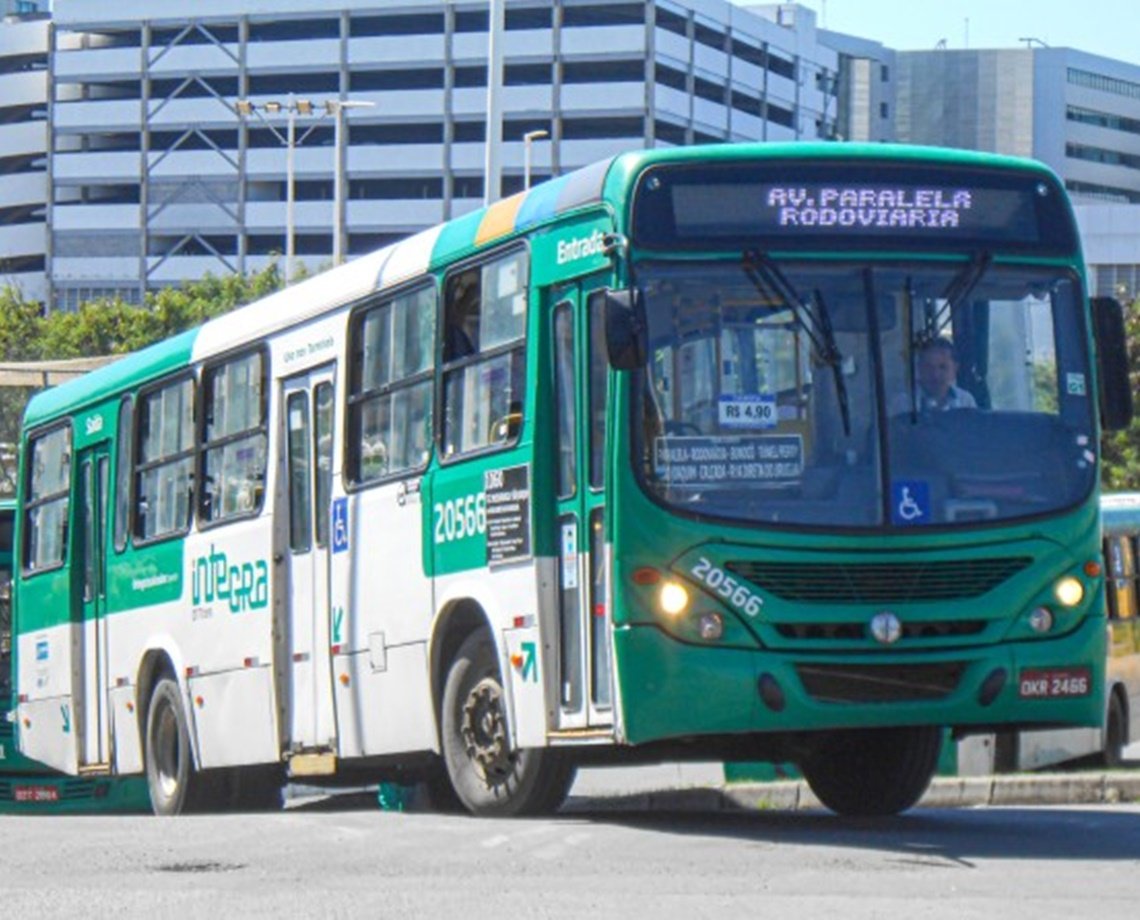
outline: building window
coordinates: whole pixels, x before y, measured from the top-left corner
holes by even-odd
[[[1074,68],[1067,68],[1067,79],[1070,84],[1132,98],[1140,98],[1140,84],[1128,81]]]
[[[444,15],[427,13],[425,14],[404,14],[381,16],[360,16],[351,19],[349,28],[351,37],[406,35],[441,35],[444,31]]]
[[[521,430],[525,400],[525,340],[528,287],[526,251],[516,251],[486,264],[457,273],[448,279],[445,294],[445,315],[443,335],[443,427],[440,443],[444,459],[514,441]]]
[[[532,7],[519,9],[506,9],[505,14],[505,27],[507,31],[549,29],[552,25],[552,12],[551,8]]]
[[[563,23],[565,27],[588,27],[644,24],[646,3],[615,3],[596,6],[566,6],[563,10]]]
[[[202,377],[203,427],[201,462],[201,487],[199,491],[199,517],[201,522],[214,522],[237,516],[256,514],[261,507],[264,495],[267,461],[267,408],[265,396],[265,370],[263,353],[257,350],[205,369]]]
[[[428,461],[432,437],[433,379],[437,303],[435,285],[422,287],[360,312],[353,320],[350,345],[352,360],[350,372],[348,474],[352,482],[365,483],[410,470],[422,469]]]

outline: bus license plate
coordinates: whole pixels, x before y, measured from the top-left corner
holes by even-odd
[[[1089,695],[1091,688],[1091,673],[1088,667],[1078,668],[1051,668],[1024,670],[1020,672],[1019,683],[1019,695],[1022,699],[1079,697]]]
[[[34,802],[57,802],[59,798],[59,793],[57,788],[50,786],[14,786],[12,794],[14,801],[23,803]]]

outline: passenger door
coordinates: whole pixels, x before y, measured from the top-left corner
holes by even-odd
[[[291,751],[334,750],[336,733],[333,707],[330,645],[329,558],[335,391],[335,367],[329,365],[283,382],[285,437],[281,440],[286,475],[288,526],[287,558],[289,679],[288,735]]]
[[[81,585],[79,599],[80,675],[74,710],[76,736],[79,743],[79,768],[105,765],[109,760],[109,722],[107,688],[106,564],[108,532],[108,497],[110,462],[108,447],[104,444],[82,451],[79,456],[78,485],[78,507],[80,518],[79,546],[82,554],[79,567]]]
[[[560,634],[559,639],[559,728],[563,730],[610,726],[613,722],[611,648],[607,556],[605,546],[605,505],[604,500],[606,393],[608,366],[604,349],[602,315],[604,297],[600,278],[559,289],[554,298],[552,346],[555,384],[555,436],[558,454],[555,467],[557,571]]]

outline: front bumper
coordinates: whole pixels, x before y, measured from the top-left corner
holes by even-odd
[[[909,725],[1041,727],[1052,725],[1098,726],[1103,716],[1105,656],[1105,621],[1091,616],[1079,628],[1058,638],[931,651],[830,654],[797,653],[700,646],[677,641],[652,625],[632,625],[616,629],[614,641],[625,741],[635,744],[693,735],[784,732]],[[1079,696],[1023,698],[1019,693],[1020,673],[1060,668],[1089,670],[1088,692]],[[897,692],[853,692],[848,699],[829,682],[825,694],[812,676],[822,671],[842,676],[845,670],[856,672],[852,686],[860,686],[859,674],[882,669],[881,686],[890,687],[893,673],[899,675]],[[778,710],[761,700],[761,679],[777,684],[783,704]],[[1006,677],[987,703],[983,686],[998,670]]]

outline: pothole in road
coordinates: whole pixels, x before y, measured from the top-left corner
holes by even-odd
[[[245,868],[245,864],[230,863],[214,861],[192,861],[174,863],[158,866],[156,871],[174,873],[218,873],[238,871]]]

